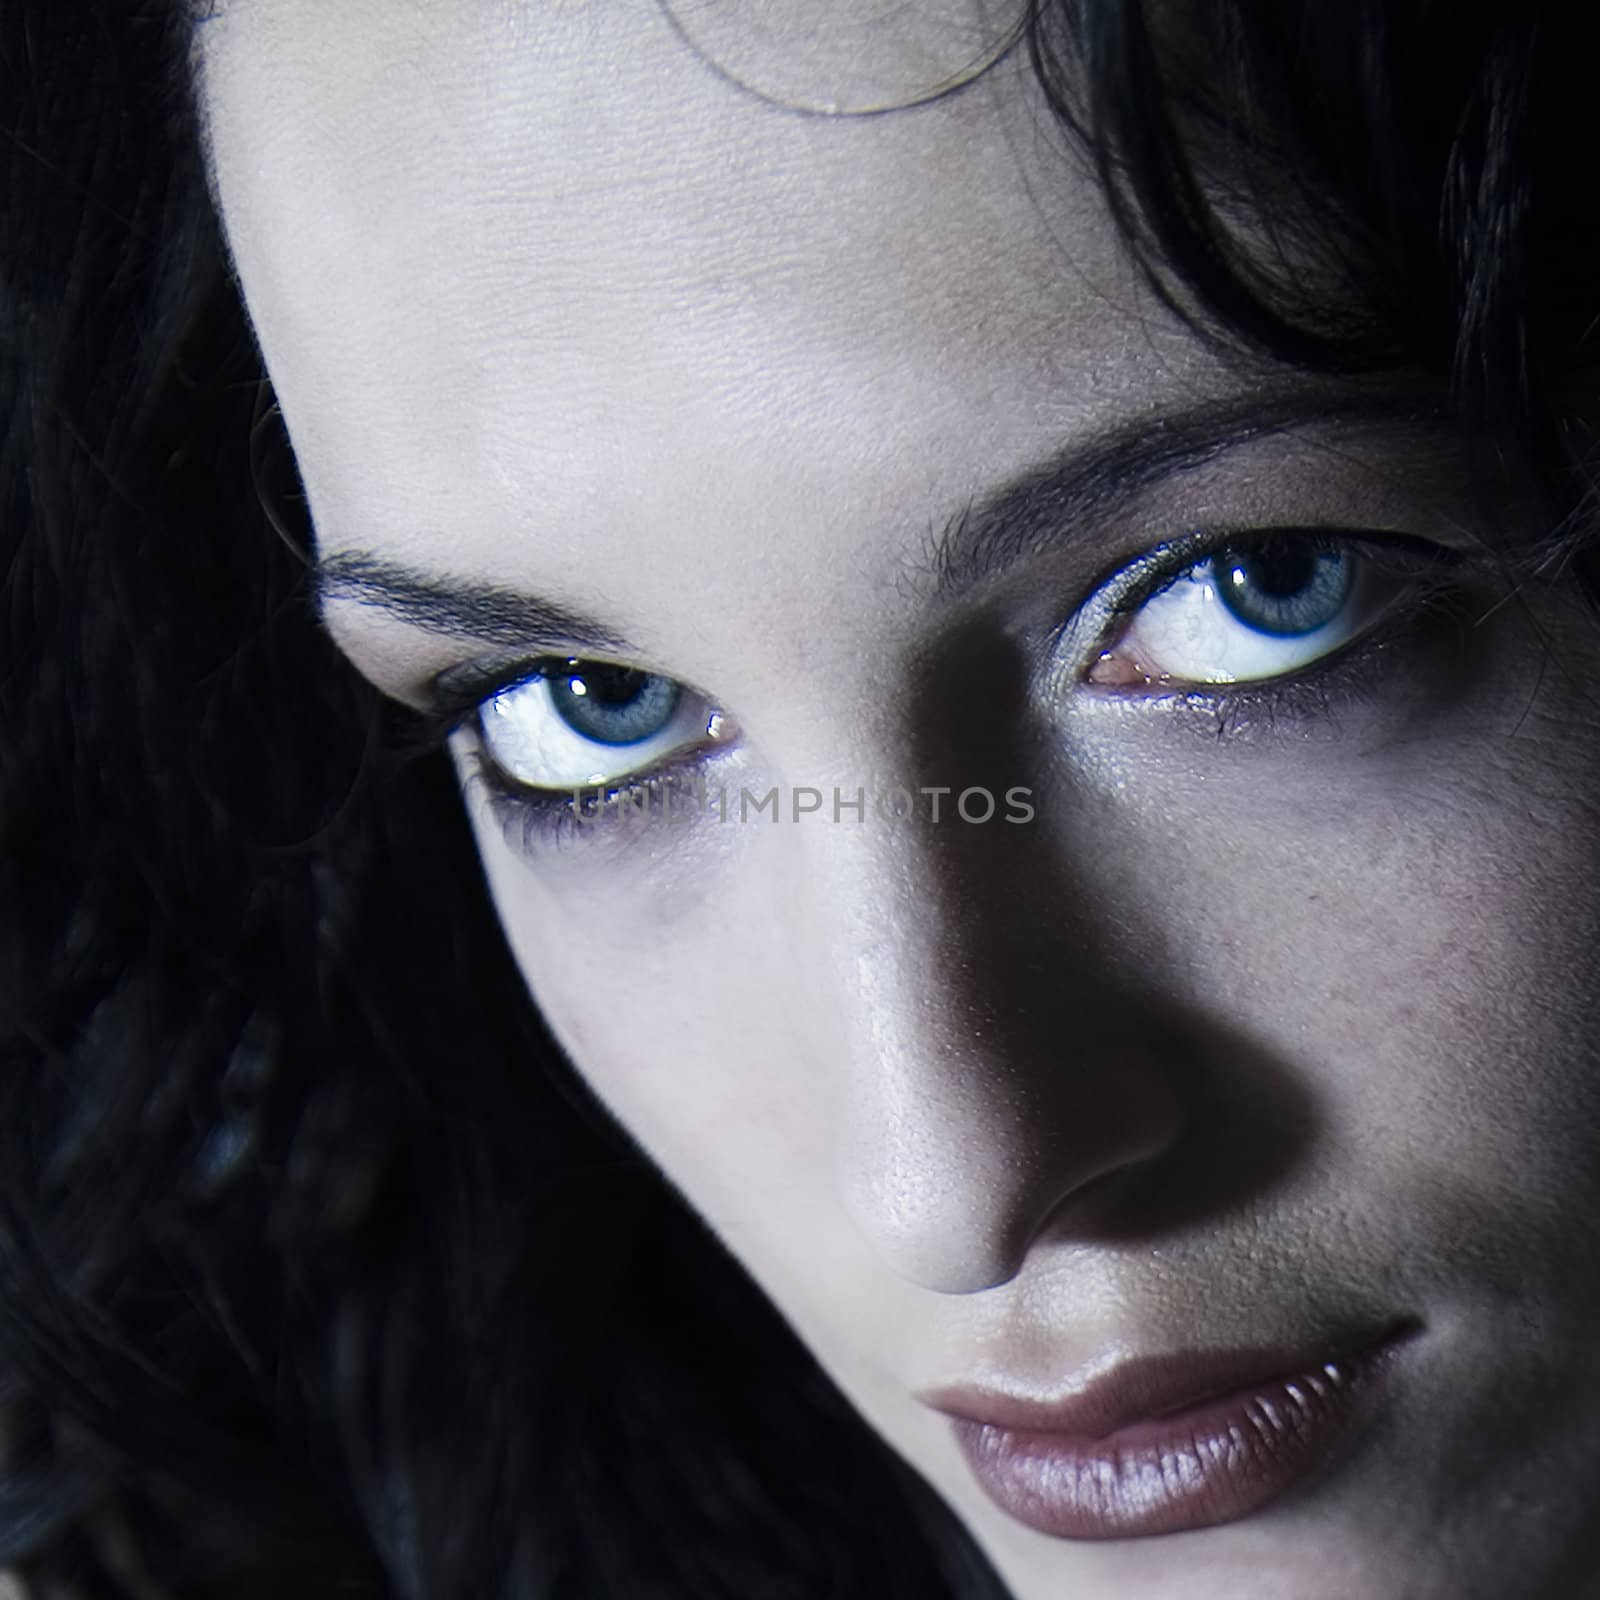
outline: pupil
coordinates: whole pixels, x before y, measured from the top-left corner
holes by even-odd
[[[1285,598],[1301,592],[1310,583],[1317,560],[1316,552],[1286,544],[1268,545],[1235,560],[1234,566],[1236,583],[1243,578],[1271,598]]]
[[[575,693],[580,693],[589,701],[612,707],[624,705],[637,698],[647,676],[639,670],[616,665],[598,663],[586,666],[581,673],[573,673],[569,678],[569,685]]]
[[[567,658],[562,672],[548,679],[552,706],[569,727],[591,741],[614,746],[636,744],[660,732],[668,724],[680,699],[681,686],[670,679],[625,666]]]
[[[1351,596],[1355,577],[1354,564],[1347,556],[1309,539],[1289,538],[1249,547],[1224,550],[1212,561],[1218,599],[1235,617],[1258,632],[1283,637],[1305,635],[1329,624],[1339,614]]]

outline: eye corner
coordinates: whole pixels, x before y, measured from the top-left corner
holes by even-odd
[[[1163,680],[1147,671],[1133,659],[1118,656],[1114,648],[1103,645],[1092,662],[1083,674],[1081,682],[1093,688],[1120,691],[1159,688]]]

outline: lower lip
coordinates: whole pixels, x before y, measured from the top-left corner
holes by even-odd
[[[1101,1439],[1009,1428],[957,1418],[956,1438],[981,1486],[1000,1507],[1023,1524],[1055,1537],[1102,1540],[1174,1533],[1235,1522],[1268,1505],[1327,1462],[1345,1439],[1389,1363],[1392,1343],[1361,1356],[1342,1357],[1297,1376],[1281,1377],[1202,1402],[1182,1411],[1135,1423]]]

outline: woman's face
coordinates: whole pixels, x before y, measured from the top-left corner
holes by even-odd
[[[579,1070],[775,1300],[861,1413],[946,1497],[1021,1599],[1573,1596],[1600,1568],[1590,1512],[1600,1494],[1594,967],[1600,742],[1590,694],[1600,640],[1565,579],[1532,575],[1512,601],[1476,540],[1539,535],[1537,511],[1482,459],[1475,483],[1425,407],[1224,359],[1167,315],[1120,258],[1100,195],[1015,53],[961,93],[883,115],[831,118],[777,106],[710,67],[652,0],[249,0],[199,33],[217,185],[237,264],[314,509],[333,635],[375,683],[416,706],[497,697],[454,746],[498,910],[531,989]],[[709,53],[782,99],[902,100],[984,47],[944,14],[795,2],[704,25]]]

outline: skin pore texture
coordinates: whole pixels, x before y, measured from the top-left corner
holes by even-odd
[[[650,0],[237,0],[197,30],[197,59],[223,221],[313,509],[332,634],[380,688],[426,710],[440,673],[509,676],[553,655],[613,661],[685,684],[677,720],[646,746],[595,746],[578,768],[520,773],[557,791],[645,764],[734,794],[779,788],[780,816],[532,823],[478,779],[471,721],[451,741],[500,916],[533,993],[581,1073],[773,1298],[864,1417],[949,1501],[1020,1600],[1447,1600],[1594,1593],[1600,1435],[1595,958],[1600,740],[1591,694],[1600,640],[1569,580],[1514,557],[1519,597],[1478,544],[1544,532],[1525,496],[1473,477],[1425,407],[1229,359],[1161,309],[1126,262],[1084,160],[1050,116],[1018,51],[960,93],[880,116],[826,118],[777,107],[711,71]],[[1311,1346],[1404,1324],[1380,1394],[1326,1464],[1249,1516],[1160,1536],[1068,1539],[1023,1524],[988,1498],[926,1392],[960,1383],[1055,1399],[1134,1356]],[[1213,684],[1185,628],[1116,607],[1116,576],[1176,540],[1187,572],[1222,535],[1315,527],[1360,571],[1349,637],[1324,653],[1221,619],[1267,661]],[[991,821],[881,816],[872,797],[895,784],[993,792]],[[1218,618],[1216,593],[1183,579],[1156,598]],[[464,585],[482,623],[449,627],[434,590]],[[518,727],[550,714],[538,683],[499,703]],[[1028,789],[1031,819],[1007,822],[1010,788]]]

